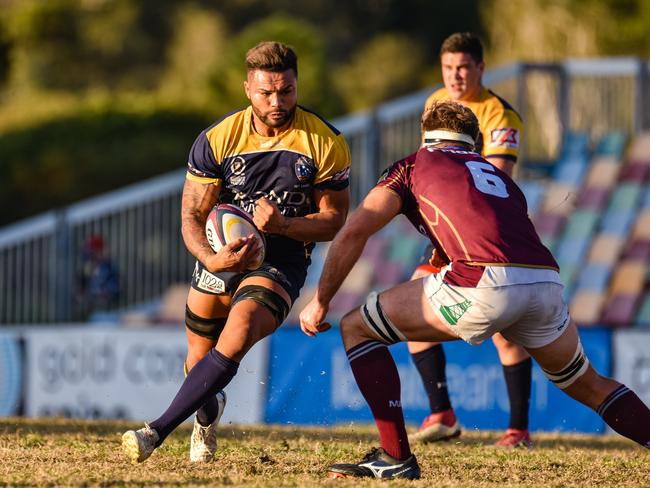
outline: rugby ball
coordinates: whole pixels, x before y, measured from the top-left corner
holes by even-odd
[[[261,249],[256,261],[249,269],[252,270],[259,268],[264,260],[266,244],[264,236],[257,228],[254,223],[251,215],[236,205],[228,204],[219,204],[212,209],[208,216],[205,227],[206,236],[209,243],[213,250],[217,252],[225,245],[239,238],[253,235],[261,244]]]

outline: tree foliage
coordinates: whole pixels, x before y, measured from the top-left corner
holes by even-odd
[[[442,40],[454,31],[473,31],[485,36],[489,66],[516,60],[550,60],[583,55],[650,55],[650,2],[643,0],[431,0],[311,0],[303,3],[292,0],[5,0],[0,0],[0,204],[0,224],[182,165],[196,131],[223,114],[247,104],[242,86],[245,75],[244,58],[246,51],[260,40],[281,40],[295,47],[299,57],[299,102],[329,117],[370,107],[382,101],[439,81],[438,52]]]

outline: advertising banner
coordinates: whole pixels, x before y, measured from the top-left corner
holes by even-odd
[[[17,335],[11,332],[0,332],[0,416],[10,416],[18,414],[21,401],[22,385],[22,376],[23,378],[21,353]]]
[[[650,330],[620,330],[613,333],[613,351],[614,377],[636,392],[639,397],[648,405],[650,405]]]
[[[320,424],[324,425],[373,420],[352,375],[337,329],[313,338],[306,337],[297,327],[284,327],[274,334],[271,344],[270,377],[266,421],[272,423]],[[447,375],[451,399],[461,424],[467,429],[480,429],[503,430],[508,426],[509,406],[502,368],[495,349],[490,340],[477,348],[458,341],[444,345],[447,359]],[[578,432],[604,432],[604,423],[595,413],[571,399],[550,383],[536,364],[533,370],[532,396],[530,410],[530,426],[532,430]],[[428,401],[417,372],[404,343],[390,347],[400,373],[402,393],[402,404],[407,422],[418,425],[429,412]],[[609,375],[610,353],[610,332],[603,329],[581,330],[582,341],[589,359],[599,372]]]
[[[171,402],[184,378],[183,368],[186,352],[186,338],[183,331],[157,328],[135,330],[129,329],[56,327],[25,330],[27,379],[25,413],[29,416],[62,416],[74,418],[105,418],[139,420],[152,420],[158,417]],[[240,366],[238,375],[226,389],[228,404],[221,423],[257,423],[263,419],[268,356],[268,342],[261,342],[250,351]]]

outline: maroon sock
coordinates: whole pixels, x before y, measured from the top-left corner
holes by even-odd
[[[609,395],[596,410],[597,412],[610,427],[619,434],[632,440],[649,449],[650,449],[650,410],[635,393],[624,385],[621,385]]]
[[[381,447],[391,456],[399,460],[404,460],[411,455],[406,432],[401,404],[400,381],[396,365],[385,344],[375,341],[367,341],[354,347],[347,351],[348,358],[356,381],[373,414],[379,432]]]

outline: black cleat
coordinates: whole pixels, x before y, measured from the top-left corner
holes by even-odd
[[[333,464],[328,470],[328,477],[333,478],[364,477],[388,479],[402,478],[403,479],[419,479],[421,474],[420,468],[417,462],[415,455],[412,455],[404,461],[397,460],[389,455],[381,448],[373,448],[363,459],[359,464]]]

